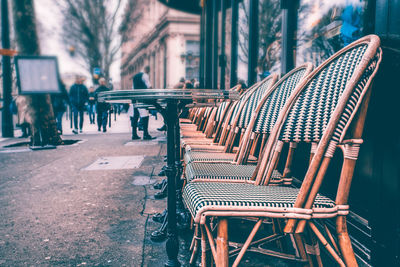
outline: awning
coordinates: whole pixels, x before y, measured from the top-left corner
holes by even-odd
[[[157,0],[160,2],[168,6],[169,7],[185,12],[193,13],[196,14],[200,14],[201,12],[200,0]]]

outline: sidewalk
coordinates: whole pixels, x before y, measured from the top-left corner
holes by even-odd
[[[15,138],[2,140],[0,144],[0,229],[0,266],[162,266],[166,260],[165,243],[152,243],[149,238],[151,232],[160,225],[151,221],[151,217],[154,213],[163,211],[166,206],[166,200],[154,200],[153,196],[157,191],[152,188],[152,183],[162,179],[156,175],[164,164],[163,157],[166,152],[165,135],[154,130],[162,125],[162,119],[155,120],[151,118],[150,133],[158,138],[151,141],[140,140],[131,142],[130,137],[129,119],[126,114],[122,114],[106,133],[97,132],[97,127],[89,124],[87,115],[83,134],[74,135],[70,133],[68,121],[64,124],[64,139],[79,139],[81,143],[70,146],[62,146],[52,150],[33,151],[19,148],[4,148],[4,146],[27,140]],[[92,166],[97,161],[98,165]]]
[[[164,134],[155,130],[163,125],[161,117],[157,121],[151,116],[149,131],[157,139],[149,141],[137,140],[131,142],[131,132],[128,115],[121,114],[106,133],[97,131],[97,126],[89,124],[89,120],[86,114],[82,134],[74,135],[69,126],[69,121],[64,121],[64,140],[80,140],[76,144],[65,146],[58,146],[57,149],[32,151],[27,146],[15,147],[4,147],[8,145],[29,141],[28,139],[10,138],[0,140],[0,266],[137,266],[156,267],[163,266],[167,259],[165,248],[165,242],[157,243],[151,241],[149,235],[161,225],[152,221],[152,215],[166,209],[166,199],[156,201],[153,196],[159,190],[154,190],[152,184],[163,179],[157,175],[164,164],[163,158],[166,153],[166,139]],[[241,266],[263,267],[268,266],[296,266],[265,256],[248,253],[242,261]],[[183,267],[188,265],[190,240],[191,236],[190,231],[180,231],[180,252],[178,257]],[[249,229],[241,223],[231,228],[236,234]]]

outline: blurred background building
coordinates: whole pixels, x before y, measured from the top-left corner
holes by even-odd
[[[185,77],[186,79],[199,78],[199,62],[200,50],[199,46],[200,24],[200,16],[195,14],[191,14],[169,8],[163,4],[156,0],[138,0],[138,10],[141,14],[139,19],[135,25],[129,30],[128,37],[128,41],[124,42],[122,46],[121,75],[121,89],[127,89],[132,88],[132,77],[143,69],[146,65],[150,66],[150,78],[153,88],[167,88],[172,87],[179,82],[180,77]]]

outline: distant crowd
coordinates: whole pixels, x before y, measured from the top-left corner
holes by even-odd
[[[97,128],[99,132],[106,132],[108,123],[109,114],[113,107],[117,110],[114,111],[120,113],[124,107],[131,119],[132,135],[132,140],[141,139],[138,135],[138,130],[143,132],[143,139],[148,140],[155,139],[148,133],[149,115],[151,114],[157,117],[157,112],[153,110],[150,111],[145,108],[136,108],[136,104],[124,105],[113,105],[98,101],[97,97],[100,92],[112,90],[112,84],[107,82],[105,78],[99,78],[97,87],[91,86],[88,88],[84,85],[85,78],[81,76],[76,76],[74,84],[70,88],[68,92],[64,83],[60,81],[61,94],[55,94],[51,96],[53,108],[59,134],[63,134],[63,129],[62,120],[68,106],[70,107],[71,121],[71,127],[74,134],[82,133],[84,125],[84,115],[85,111],[89,115],[90,124],[97,124]],[[21,138],[29,137],[31,133],[30,125],[23,112],[27,113],[27,103],[24,102],[24,98],[17,96],[14,100],[11,107],[13,113],[18,115],[18,125],[21,129],[22,133]],[[143,89],[152,88],[149,76],[150,69],[147,65],[143,70],[135,75],[132,80],[132,89]],[[178,89],[195,89],[199,88],[199,82],[194,78],[189,80],[182,77],[179,81],[173,88]],[[156,130],[162,131],[166,131],[165,125]]]

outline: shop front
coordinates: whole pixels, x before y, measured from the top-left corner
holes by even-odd
[[[181,1],[175,0],[172,7],[188,9],[187,3],[191,2],[190,12],[197,12],[201,14],[199,75],[202,88],[230,88],[241,82],[249,86],[273,73],[284,74],[307,61],[317,66],[337,51],[354,41],[368,34],[376,34],[380,37],[383,51],[383,61],[373,86],[364,137],[366,141],[362,147],[350,195],[351,212],[349,221],[352,243],[360,263],[375,266],[400,266],[400,170],[399,166],[400,136],[398,128],[400,110],[398,102],[400,95],[399,77],[400,71],[400,2],[392,0],[223,0]],[[329,183],[336,183],[340,166],[334,162],[340,162],[341,155],[336,155],[328,171],[329,177],[323,187],[326,194],[336,198]],[[295,176],[302,177],[303,166],[296,166]]]

